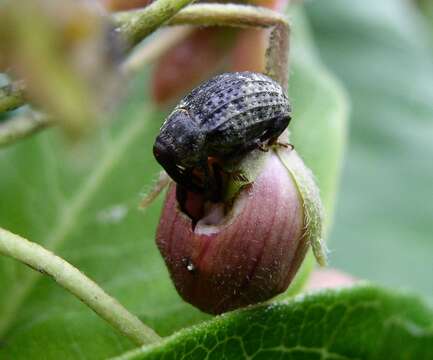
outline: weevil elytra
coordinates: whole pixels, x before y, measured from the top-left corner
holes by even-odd
[[[203,83],[182,99],[163,124],[156,139],[153,150],[155,157],[174,181],[190,191],[209,194],[215,191],[218,181],[214,165],[220,165],[225,161],[240,158],[250,151],[273,143],[289,124],[291,107],[287,96],[279,84],[264,74],[249,72],[223,73]]]

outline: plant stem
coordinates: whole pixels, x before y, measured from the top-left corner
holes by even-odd
[[[24,94],[25,86],[23,81],[17,81],[12,83],[11,83],[4,86],[0,87],[0,113],[3,112],[14,110],[19,107],[25,104],[26,102]]]
[[[288,22],[282,14],[265,8],[246,5],[224,4],[195,4],[183,9],[167,21],[167,25],[186,25],[209,26],[252,27],[272,28],[269,44],[266,54],[266,73],[281,84],[286,91],[288,84],[288,59],[289,37],[290,28]],[[139,18],[147,13],[146,9],[137,10],[117,15],[116,20],[120,26],[120,32],[128,24],[133,23],[135,18]],[[145,25],[143,24],[135,23],[137,27]],[[149,33],[143,32],[145,36]],[[140,32],[136,30],[137,35]]]
[[[8,145],[18,140],[33,134],[38,131],[43,129],[51,125],[52,123],[48,116],[42,114],[34,111],[30,111],[27,113],[14,116],[4,122],[0,124],[0,147]]]
[[[134,46],[159,27],[166,22],[184,7],[191,3],[194,0],[158,0],[140,11],[132,11],[121,13],[117,13],[114,17],[119,26],[118,30],[126,39],[130,47]]]
[[[265,8],[246,5],[224,4],[199,4],[197,5],[192,5],[180,12],[167,23],[170,25],[183,25],[188,24],[192,25],[221,26],[248,27],[255,27],[272,28],[272,30],[266,55],[266,74],[281,84],[286,91],[288,84],[288,60],[289,36],[290,28],[288,22],[282,14]]]
[[[94,282],[66,261],[40,246],[10,232],[0,228],[0,254],[13,258],[27,265],[33,269],[42,273],[50,276],[58,283],[84,303],[121,333],[129,338],[138,345],[142,345],[158,341],[160,338],[153,330],[142,323],[137,317],[133,315],[114,299],[106,293]]]

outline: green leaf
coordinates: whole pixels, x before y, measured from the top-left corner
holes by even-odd
[[[242,359],[285,359],[362,360],[405,359],[431,359],[430,351],[433,346],[433,311],[414,296],[396,293],[369,286],[361,286],[342,290],[325,291],[297,297],[286,302],[256,307],[227,314],[200,325],[181,331],[165,340],[160,344],[145,347],[115,359],[122,360],[181,359],[185,360]]]
[[[353,104],[349,146],[342,182],[341,195],[334,230],[330,238],[331,264],[357,276],[390,286],[410,288],[431,298],[433,293],[433,283],[430,276],[433,270],[433,223],[432,219],[433,209],[432,187],[433,171],[432,161],[433,147],[433,64],[428,35],[412,2],[402,0],[368,1],[357,2],[351,1],[332,0],[327,2],[316,1],[309,4],[308,8],[317,42],[326,63],[340,78],[348,90]]]
[[[143,77],[136,80],[129,102],[120,112],[113,123],[78,148],[74,148],[64,141],[58,130],[47,131],[0,151],[0,192],[2,196],[0,204],[0,226],[41,244],[64,258],[82,271],[163,336],[190,325],[209,318],[181,300],[173,286],[154,242],[154,235],[161,205],[161,198],[143,213],[137,210],[141,193],[149,188],[156,178],[159,168],[153,158],[151,148],[156,134],[165,114],[157,111],[146,101],[148,81]],[[100,319],[81,303],[50,280],[10,259],[0,258],[0,358],[13,359],[49,359],[104,358],[117,355],[131,349],[133,345]],[[345,101],[338,87],[317,62],[306,63],[294,62],[292,71],[291,94],[297,119],[293,126],[293,142],[316,175],[330,215],[332,206],[343,138]],[[312,264],[308,261],[289,293],[298,292]],[[323,144],[329,152],[323,153],[304,145],[304,141]],[[322,139],[323,132],[334,138],[334,144]],[[333,133],[330,129],[335,121],[338,125]],[[310,133],[307,124],[316,125]],[[306,103],[305,97],[313,100]]]
[[[152,106],[143,101],[145,79],[140,79],[141,85],[135,89],[135,96],[122,112],[111,128],[103,131],[80,148],[72,149],[55,130],[46,132],[0,152],[0,168],[4,169],[0,181],[1,200],[0,205],[0,225],[41,244],[65,258],[100,284],[132,311],[163,334],[204,317],[199,312],[181,301],[172,286],[154,243],[154,233],[159,213],[160,201],[145,213],[137,211],[141,192],[150,186],[159,169],[152,156],[152,139],[157,131],[164,115],[153,110]],[[38,358],[75,358],[81,353],[97,354],[98,358],[115,355],[132,347],[132,343],[124,339],[76,299],[48,279],[9,259],[0,258],[0,281],[2,288],[0,295],[0,357],[19,359]],[[172,313],[181,315],[172,321]]]

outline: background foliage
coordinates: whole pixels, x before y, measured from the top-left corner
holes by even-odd
[[[409,288],[433,299],[433,282],[428,279],[428,275],[433,273],[432,242],[433,226],[433,194],[432,190],[433,168],[431,160],[433,152],[433,64],[428,29],[425,21],[411,2],[394,0],[353,2],[334,0],[325,2],[309,2],[307,9],[317,44],[324,61],[340,79],[348,90],[352,107],[349,145],[344,168],[335,224],[331,238],[332,264],[362,278],[370,279],[389,286]]]

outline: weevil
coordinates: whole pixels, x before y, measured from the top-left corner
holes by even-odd
[[[223,167],[225,161],[239,159],[247,153],[257,148],[265,149],[269,145],[275,143],[280,134],[285,130],[291,119],[291,107],[287,96],[279,84],[264,74],[251,72],[221,73],[200,85],[183,98],[164,122],[157,137],[153,148],[154,156],[174,181],[189,191],[207,194],[215,193],[218,183],[219,172],[215,170],[215,166]]]

